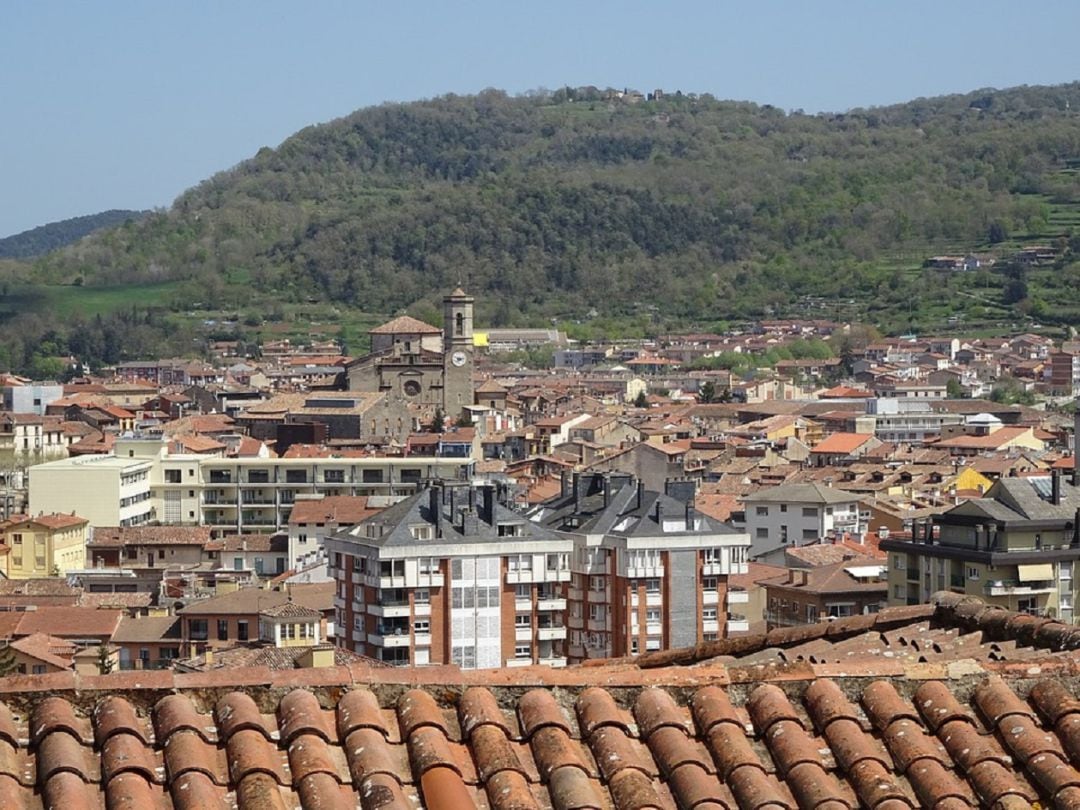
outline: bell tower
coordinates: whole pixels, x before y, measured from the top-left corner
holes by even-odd
[[[444,298],[443,353],[444,378],[443,383],[443,411],[448,419],[456,419],[460,416],[462,408],[474,404],[473,379],[473,310],[474,298],[468,295],[459,287]]]

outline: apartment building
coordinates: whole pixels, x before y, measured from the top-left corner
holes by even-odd
[[[93,526],[129,526],[154,520],[169,524],[205,525],[236,533],[277,531],[287,529],[292,508],[299,495],[346,496],[406,496],[415,492],[420,482],[431,479],[468,480],[474,467],[473,459],[417,456],[397,457],[344,454],[313,458],[233,458],[171,453],[161,439],[118,438],[113,455],[76,457],[34,466],[30,473],[30,506],[36,512],[74,512],[88,518]]]
[[[785,548],[814,543],[827,536],[848,534],[860,535],[865,527],[860,515],[860,497],[853,493],[816,483],[795,483],[764,489],[744,497],[747,530],[752,544],[750,554],[755,560]]]
[[[90,526],[133,526],[151,522],[157,513],[151,492],[150,480],[154,464],[152,459],[103,455],[85,455],[38,464],[29,469],[29,500],[31,513],[75,513],[88,520]]]
[[[324,542],[335,582],[339,647],[397,665],[455,664],[466,670],[535,664],[565,666],[565,586],[570,578],[571,539],[532,523],[510,507],[509,491],[490,485],[436,483],[352,527],[330,536]]]
[[[748,621],[744,611],[748,599],[746,591],[728,589],[728,576],[746,573],[749,536],[694,510],[695,481],[669,480],[663,492],[653,491],[629,475],[590,473],[564,478],[561,494],[534,507],[528,515],[533,522],[572,540],[571,579],[567,593],[568,661],[576,662],[592,658],[620,657],[663,648],[686,646],[748,630]]]
[[[62,575],[83,566],[89,521],[79,516],[70,514],[43,514],[38,516],[15,515],[0,523],[0,547],[7,550],[0,563],[7,579],[26,579]]]
[[[1049,476],[1001,478],[979,499],[968,500],[933,518],[916,522],[911,539],[891,538],[881,541],[880,548],[889,554],[889,605],[926,603],[934,592],[944,590],[976,595],[989,604],[1072,623],[1075,619],[1076,582],[1080,572],[1080,486],[1055,473]]]

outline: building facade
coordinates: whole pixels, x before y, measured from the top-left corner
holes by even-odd
[[[751,556],[757,558],[783,548],[814,543],[831,535],[840,536],[844,534],[861,535],[865,527],[860,515],[860,497],[852,493],[815,483],[811,484],[788,484],[761,490],[744,497],[747,531],[751,540]]]
[[[133,526],[147,523],[156,518],[156,510],[151,491],[151,474],[154,464],[153,460],[105,455],[85,455],[35,465],[29,469],[29,500],[31,513],[75,513],[88,520],[90,526]]]
[[[946,590],[978,596],[986,602],[1012,610],[1071,622],[1075,621],[1076,578],[1080,571],[1080,488],[1056,475],[999,479],[980,499],[969,500],[937,516],[915,524],[912,539],[888,538],[879,544],[889,555],[889,604],[918,604],[927,602],[933,592]]]
[[[629,475],[592,473],[565,478],[560,495],[535,507],[529,514],[532,521],[572,540],[571,579],[567,591],[568,661],[577,662],[594,658],[620,657],[671,647],[687,646],[748,630],[745,590],[729,590],[728,576],[746,573],[749,537],[693,509],[696,483],[686,480],[669,481],[664,492],[653,491]]]
[[[338,585],[335,601],[340,647],[396,665],[456,664],[466,670],[538,664],[565,666],[565,585],[570,579],[571,540],[530,522],[508,506],[508,492],[493,486],[435,484],[353,527],[326,538],[330,570]]]

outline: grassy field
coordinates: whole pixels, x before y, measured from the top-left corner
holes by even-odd
[[[152,285],[104,287],[25,285],[14,285],[0,292],[0,318],[6,318],[30,309],[60,318],[68,318],[75,316],[91,317],[133,307],[146,308],[167,307],[170,301],[180,290],[182,282],[168,282]]]

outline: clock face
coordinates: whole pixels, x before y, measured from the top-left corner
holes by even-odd
[[[461,351],[456,351],[451,356],[451,361],[454,366],[461,367],[467,362],[467,357],[465,353]]]

